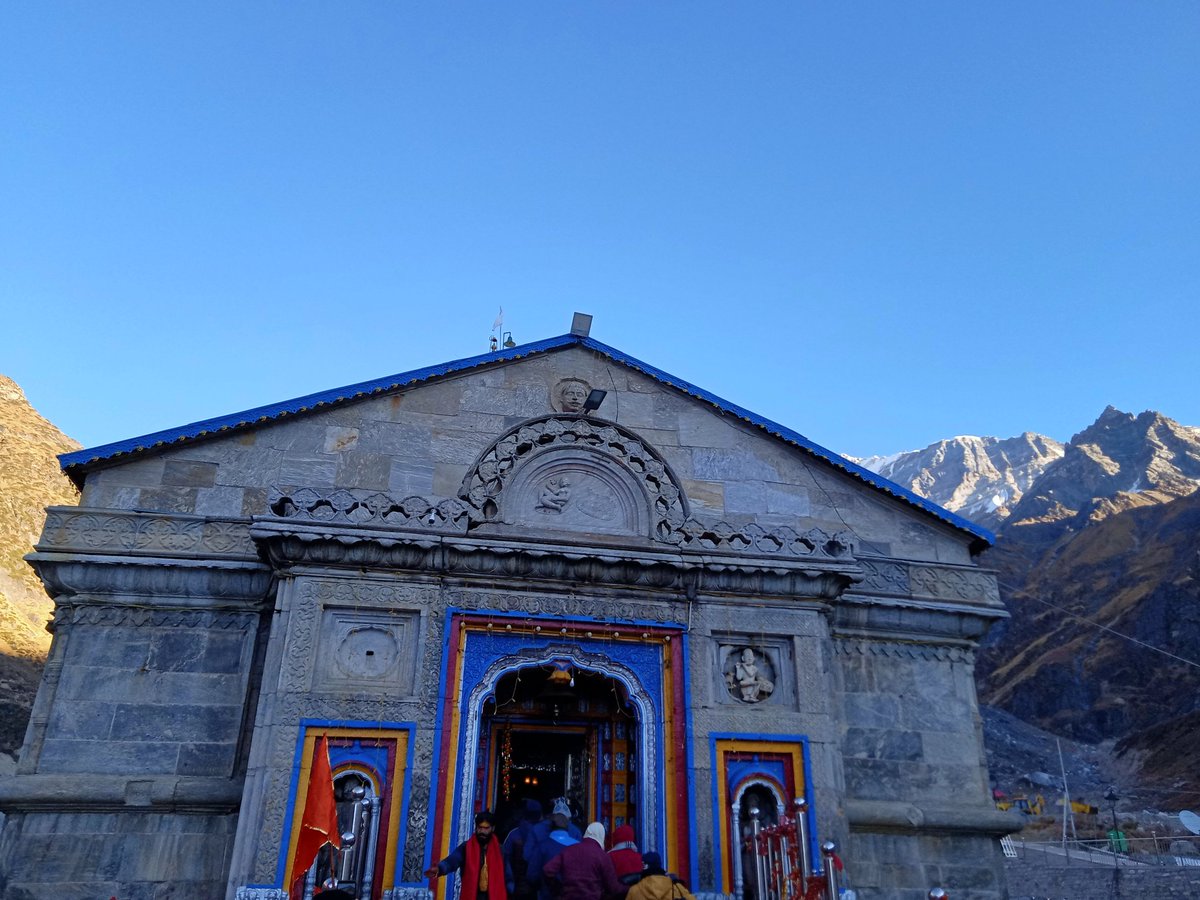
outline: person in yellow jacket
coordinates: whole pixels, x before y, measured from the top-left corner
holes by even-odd
[[[660,853],[650,851],[643,855],[644,870],[641,879],[631,886],[626,896],[626,900],[697,900],[685,884],[663,870]]]

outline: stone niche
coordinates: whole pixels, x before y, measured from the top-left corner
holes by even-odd
[[[414,674],[419,617],[416,612],[378,611],[330,607],[323,611],[314,686],[316,690],[346,688],[382,688],[401,695],[411,694],[414,689]]]
[[[743,707],[795,705],[795,696],[786,673],[792,670],[790,659],[790,645],[785,639],[767,635],[740,635],[726,634],[715,636],[716,662],[714,669],[714,692],[719,703]]]
[[[649,537],[650,521],[647,495],[633,474],[607,457],[584,448],[556,449],[538,454],[522,466],[500,496],[500,520],[509,526],[521,526],[532,529]]]

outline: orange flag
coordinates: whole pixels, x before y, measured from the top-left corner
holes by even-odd
[[[292,870],[293,878],[298,879],[304,875],[312,865],[320,849],[327,843],[340,848],[340,837],[338,826],[332,774],[326,736],[322,735],[316,742],[306,796]]]

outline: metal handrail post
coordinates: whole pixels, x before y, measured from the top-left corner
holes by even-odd
[[[834,859],[837,847],[833,841],[827,841],[822,844],[823,865],[826,882],[825,890],[826,900],[838,900],[840,890],[837,866]]]

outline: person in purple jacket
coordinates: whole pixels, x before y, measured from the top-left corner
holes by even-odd
[[[559,900],[618,900],[623,897],[627,889],[618,879],[612,861],[604,848],[605,830],[601,823],[593,822],[587,828],[580,842],[564,850],[543,866],[543,875],[546,880],[557,880],[561,887]]]

